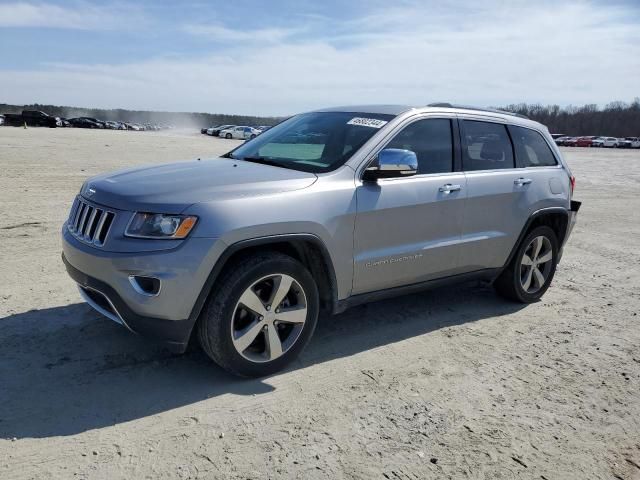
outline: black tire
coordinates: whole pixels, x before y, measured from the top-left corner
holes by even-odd
[[[291,257],[275,252],[265,252],[252,255],[235,263],[227,268],[216,283],[199,319],[197,328],[199,341],[206,354],[221,367],[234,374],[246,377],[260,377],[272,374],[282,369],[299,355],[310,339],[316,327],[319,309],[319,297],[316,284],[312,276],[302,264]],[[253,283],[262,278],[276,273],[280,273],[293,277],[302,288],[306,298],[307,316],[301,331],[295,342],[279,357],[273,360],[258,363],[247,359],[236,350],[232,340],[232,321],[236,306],[241,296]]]
[[[232,137],[233,136],[229,133],[228,132],[225,136],[226,139],[231,139]]]
[[[255,134],[251,134],[250,139],[252,139],[256,138],[256,135]]]
[[[494,288],[498,294],[510,300],[521,303],[531,303],[539,300],[544,294],[549,287],[555,274],[558,256],[558,241],[555,232],[550,228],[546,226],[539,226],[529,232],[520,244],[516,253],[508,266],[494,282]],[[531,243],[535,238],[541,236],[546,237],[551,245],[552,258],[549,271],[545,277],[544,285],[533,293],[525,291],[521,283],[521,268],[524,255]]]

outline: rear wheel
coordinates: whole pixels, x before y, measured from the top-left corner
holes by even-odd
[[[199,321],[198,336],[204,351],[220,366],[233,373],[243,376],[256,377],[268,375],[279,370],[296,358],[309,340],[316,326],[319,306],[317,286],[311,275],[301,263],[291,257],[275,252],[252,255],[230,267],[217,283]]]
[[[540,226],[529,232],[521,244],[511,262],[494,283],[494,287],[499,294],[511,300],[523,303],[529,303],[539,300],[549,287],[556,270],[558,250],[558,242],[554,231],[546,226]]]

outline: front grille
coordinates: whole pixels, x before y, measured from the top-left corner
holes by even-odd
[[[115,213],[100,207],[92,205],[88,203],[79,197],[78,197],[72,208],[68,221],[68,229],[73,236],[82,242],[92,244],[99,247],[104,245],[110,229],[115,217]]]

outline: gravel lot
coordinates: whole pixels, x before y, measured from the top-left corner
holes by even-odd
[[[540,303],[524,307],[499,300],[490,288],[474,285],[444,289],[359,307],[341,315],[323,320],[305,353],[288,371],[263,380],[241,380],[228,376],[197,351],[175,358],[85,307],[61,263],[59,229],[83,180],[90,175],[130,165],[211,156],[228,151],[234,142],[193,134],[1,127],[0,132],[0,253],[3,269],[0,284],[0,479],[92,478],[117,479],[210,478],[513,479],[640,479],[640,150],[569,149],[564,152],[577,178],[576,198],[584,202],[577,225],[551,289]]]

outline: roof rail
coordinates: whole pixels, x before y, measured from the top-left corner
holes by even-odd
[[[428,104],[427,107],[457,108],[478,111],[497,113],[510,115],[526,119],[531,119],[524,115],[518,113],[501,110],[497,109],[476,107],[472,106],[456,104],[452,104],[447,102],[437,102]]]

